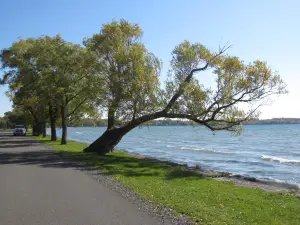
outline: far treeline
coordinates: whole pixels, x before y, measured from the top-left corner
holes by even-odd
[[[16,125],[27,125],[27,127],[31,125],[32,123],[32,117],[30,113],[25,111],[19,112],[15,109],[11,112],[6,112],[3,117],[0,117],[0,130],[12,129]]]
[[[14,111],[5,113],[4,117],[0,117],[0,130],[11,129],[16,125],[21,125],[25,124],[27,127],[31,127],[32,121],[30,113],[22,113],[18,112]],[[274,118],[270,119],[259,120],[261,119],[246,121],[241,124],[246,125],[258,125],[289,124],[300,124],[300,118]],[[98,119],[86,118],[82,118],[75,121],[68,121],[68,127],[107,127],[107,119]],[[198,124],[192,121],[180,120],[163,119],[161,120],[155,120],[142,124],[142,126],[197,126]],[[121,120],[119,123],[120,127],[122,125]]]
[[[266,62],[257,60],[247,63],[234,56],[227,55],[227,50],[231,47],[226,45],[219,47],[216,52],[199,43],[192,43],[188,40],[184,41],[175,47],[171,54],[170,68],[168,72],[166,81],[162,85],[160,79],[162,64],[161,60],[148,50],[142,42],[142,30],[139,25],[120,20],[104,24],[99,32],[90,37],[83,39],[82,45],[72,43],[65,40],[59,35],[54,37],[44,36],[18,40],[11,45],[1,51],[0,57],[2,68],[1,84],[8,85],[8,95],[13,103],[13,113],[30,115],[26,120],[27,125],[31,124],[34,135],[45,135],[46,123],[50,124],[51,130],[51,140],[56,140],[56,126],[62,127],[61,144],[67,144],[67,126],[77,123],[84,118],[99,120],[103,115],[107,115],[105,126],[107,130],[84,151],[107,154],[121,141],[122,137],[136,127],[160,119],[171,119],[188,120],[195,124],[202,125],[212,131],[225,130],[233,132],[239,132],[241,123],[258,118],[258,110],[266,101],[269,96],[286,93],[286,86],[278,73],[270,68]],[[206,87],[201,83],[201,76],[207,76],[207,70],[215,81],[214,87]]]
[[[300,118],[274,118],[270,119],[259,119],[246,121],[241,124],[248,125],[256,125],[271,124],[269,125],[276,124],[300,124]],[[168,119],[165,119],[161,120],[154,120],[143,124],[143,125],[148,126],[197,126],[198,124],[192,121],[174,120]],[[71,127],[106,127],[107,125],[107,119],[93,120],[89,118],[85,118],[81,120],[73,123],[68,124]]]

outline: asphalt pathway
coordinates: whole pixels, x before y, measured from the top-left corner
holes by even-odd
[[[139,210],[137,206],[119,195],[81,170],[75,169],[68,161],[67,163],[47,146],[31,139],[27,137],[14,137],[10,134],[6,133],[0,133],[0,225],[146,225],[163,224],[163,222],[159,219],[143,211]],[[171,224],[165,220],[164,224]]]

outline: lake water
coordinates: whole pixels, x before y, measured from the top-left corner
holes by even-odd
[[[194,165],[199,165],[203,168],[229,172],[254,177],[261,179],[286,182],[300,185],[300,125],[249,125],[244,127],[244,131],[242,135],[238,136],[231,135],[230,132],[218,132],[214,135],[209,131],[203,127],[172,126],[136,128],[125,136],[116,149],[175,162],[183,164]],[[98,128],[85,127],[81,128],[68,128],[68,138],[80,142],[91,143],[103,133],[106,128]],[[60,135],[60,129],[58,129],[58,135]]]

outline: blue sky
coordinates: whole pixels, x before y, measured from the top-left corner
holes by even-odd
[[[163,61],[162,81],[168,69],[168,63],[171,58],[171,52],[177,44],[186,39],[192,42],[199,42],[212,49],[218,50],[218,46],[228,42],[233,46],[227,53],[238,56],[247,62],[257,59],[266,60],[273,69],[278,70],[288,85],[289,95],[274,98],[273,105],[265,106],[261,109],[261,118],[284,117],[300,117],[300,109],[298,102],[298,96],[300,96],[299,60],[300,20],[300,1],[296,0],[266,0],[262,1],[256,0],[241,1],[237,0],[226,1],[178,0],[148,0],[142,1],[134,0],[128,1],[72,0],[23,0],[11,0],[9,1],[1,1],[0,6],[1,10],[0,19],[1,30],[0,49],[8,47],[19,38],[36,37],[42,35],[52,35],[61,34],[66,40],[76,43],[81,43],[83,38],[91,36],[101,29],[101,25],[115,19],[123,18],[132,22],[138,23],[144,31],[143,41],[148,48],[152,52]],[[11,110],[11,104],[5,95],[6,87],[0,87],[0,117],[6,111]],[[208,86],[213,85],[214,77],[209,73],[198,75],[201,82]]]

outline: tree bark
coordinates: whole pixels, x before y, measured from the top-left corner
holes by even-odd
[[[43,137],[46,137],[46,124],[44,121],[42,124],[41,122],[42,129],[42,133]]]
[[[57,139],[56,127],[57,115],[57,107],[53,107],[52,105],[49,105],[49,115],[51,131],[51,141],[56,141]]]
[[[27,109],[31,114],[33,118],[32,129],[32,135],[35,136],[39,136],[42,132],[41,126],[41,122],[40,121],[36,115],[33,111],[32,108],[28,107],[27,108]]]
[[[112,151],[116,145],[120,142],[122,138],[126,133],[130,131],[129,129],[126,129],[126,127],[122,127],[120,128],[116,128],[108,129],[95,141],[88,147],[83,150],[86,152],[95,152],[100,155],[104,155]]]
[[[120,142],[124,135],[125,135],[130,131],[141,124],[148,121],[162,117],[166,115],[165,111],[160,111],[152,114],[142,116],[138,118],[124,126],[119,128],[116,128],[112,127],[111,129],[107,129],[101,136],[88,147],[83,150],[86,152],[95,152],[100,155],[104,155],[112,151],[115,146]]]
[[[67,120],[66,122],[67,118],[66,120],[67,111],[66,106],[62,106],[61,109],[61,115],[62,125],[61,123],[62,127],[62,131],[61,144],[64,145],[62,144],[67,144]]]
[[[51,141],[57,141],[56,125],[56,120],[51,119],[50,121],[51,133]]]
[[[33,121],[32,126],[32,133],[33,137],[36,131],[35,128],[36,130],[35,125]]]
[[[33,136],[37,136],[41,135],[42,131],[41,127],[42,129],[42,127],[40,122],[36,120],[33,122],[33,124],[32,129],[33,127],[33,133],[32,131],[33,135]]]
[[[34,121],[32,124],[32,135],[35,136],[37,135],[35,135],[37,131],[36,130],[36,126]]]

